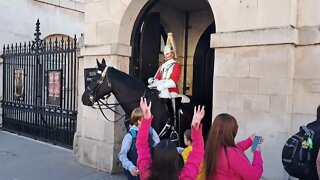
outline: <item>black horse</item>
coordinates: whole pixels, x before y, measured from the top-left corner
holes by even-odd
[[[140,99],[142,96],[146,97],[149,102],[152,101],[152,107],[151,111],[154,117],[154,119],[152,123],[152,127],[159,133],[165,129],[166,124],[175,125],[175,130],[178,132],[180,139],[178,146],[183,146],[183,134],[185,130],[190,128],[193,112],[193,107],[194,107],[191,103],[182,105],[179,114],[178,118],[175,124],[172,122],[168,121],[170,115],[165,104],[161,102],[160,98],[158,96],[158,90],[149,89],[143,82],[136,78],[118,70],[112,67],[106,66],[104,58],[100,64],[97,60],[98,72],[94,78],[85,90],[82,96],[82,100],[83,104],[87,106],[91,106],[100,99],[103,99],[107,94],[113,93],[119,103],[127,115],[130,115],[134,108],[139,107]],[[160,138],[168,138],[171,132],[171,128]]]

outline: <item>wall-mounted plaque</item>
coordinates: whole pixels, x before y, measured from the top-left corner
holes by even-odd
[[[87,68],[85,69],[84,70],[85,83],[85,87],[86,89],[92,80],[93,80],[97,73],[97,68]]]

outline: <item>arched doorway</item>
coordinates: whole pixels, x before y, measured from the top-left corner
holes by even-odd
[[[130,74],[137,77],[146,83],[148,78],[154,76],[159,65],[163,59],[163,55],[162,50],[166,41],[166,34],[171,31],[174,35],[177,49],[178,58],[177,59],[181,64],[183,68],[179,83],[180,92],[189,96],[198,104],[202,104],[206,105],[207,117],[211,119],[212,103],[212,88],[213,74],[214,50],[210,48],[210,34],[215,32],[215,24],[212,11],[208,1],[204,0],[192,1],[194,0],[177,0],[173,1],[167,0],[156,0],[147,2],[140,12],[135,22],[132,33],[130,44],[132,47],[132,55],[130,61]],[[208,124],[205,134],[210,127],[211,120],[205,120]],[[200,89],[205,87],[205,96],[203,93],[204,91]],[[207,68],[203,74],[204,67]]]
[[[212,110],[213,80],[214,64],[214,49],[210,48],[210,35],[215,32],[215,23],[210,24],[201,36],[197,44],[195,51],[193,63],[193,80],[192,87],[193,91],[192,98],[193,101],[198,104],[202,104],[206,106],[206,112],[205,117],[203,122],[205,125],[203,126],[204,132],[208,132],[210,128],[211,124]]]

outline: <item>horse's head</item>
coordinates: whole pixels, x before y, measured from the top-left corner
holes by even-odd
[[[108,72],[109,66],[106,65],[105,59],[103,59],[101,64],[97,59],[97,66],[98,66],[96,75],[95,76],[88,86],[89,87],[86,87],[85,91],[82,96],[82,103],[87,106],[91,106],[100,99],[103,99],[105,95],[110,94],[111,92],[111,84],[108,78]]]

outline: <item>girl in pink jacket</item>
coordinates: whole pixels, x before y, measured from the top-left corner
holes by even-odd
[[[238,126],[235,118],[228,114],[219,114],[215,119],[211,127],[206,144],[205,155],[204,159],[205,173],[206,180],[257,180],[261,178],[263,171],[263,163],[261,155],[260,145],[254,153],[252,165],[244,153],[252,144],[252,142],[254,135],[251,136],[247,139],[236,144],[235,143],[235,137],[238,130]]]
[[[163,140],[154,147],[153,155],[151,159],[151,155],[148,143],[148,135],[151,124],[153,117],[150,112],[151,106],[151,101],[148,106],[145,98],[141,99],[140,106],[143,111],[143,116],[141,124],[137,138],[136,146],[137,150],[138,158],[137,164],[140,177],[141,180],[195,180],[199,172],[200,164],[203,158],[204,152],[204,146],[202,134],[202,127],[200,123],[202,118],[204,117],[204,106],[200,110],[200,106],[194,108],[194,114],[191,127],[193,143],[193,150],[191,151],[186,163],[181,171],[179,172],[178,160],[179,156],[175,146],[170,140]]]

